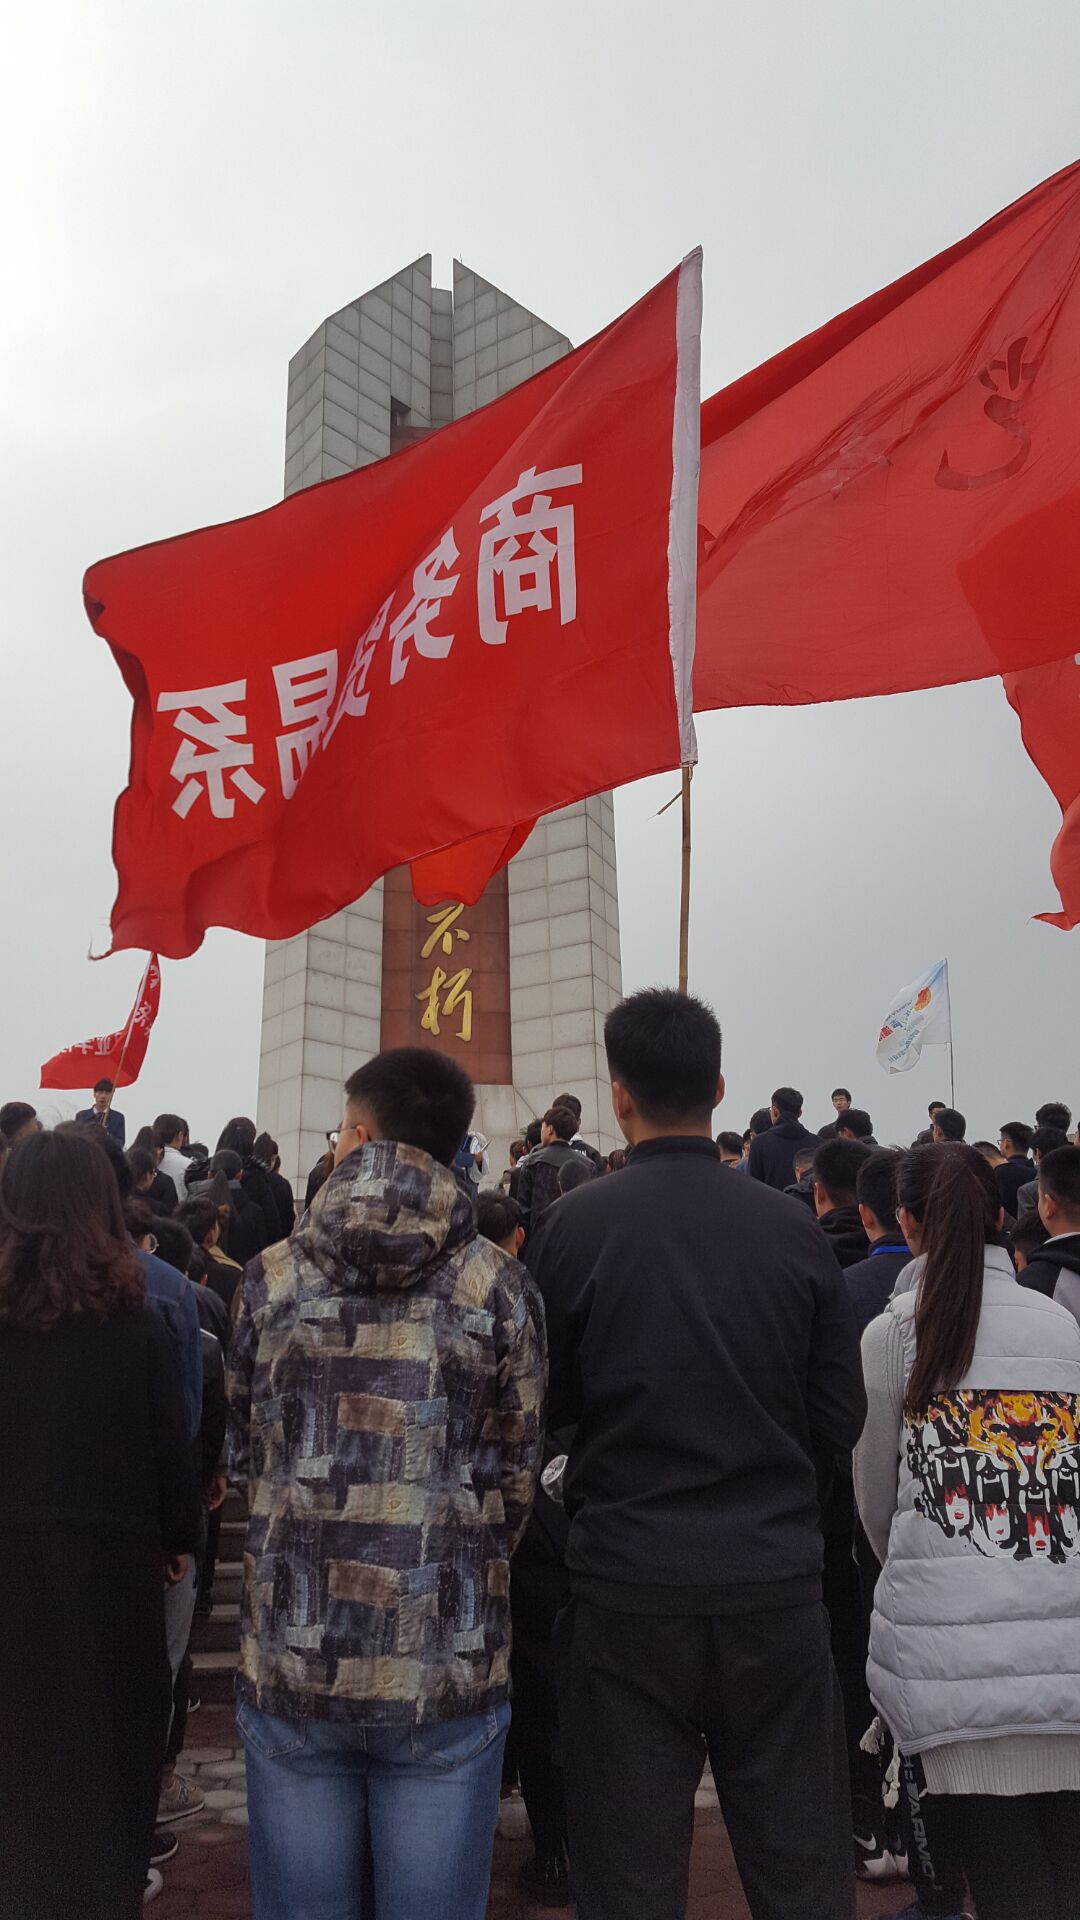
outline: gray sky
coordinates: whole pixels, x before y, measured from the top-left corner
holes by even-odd
[[[0,861],[5,912],[0,1098],[36,1097],[38,1064],[56,1049],[124,1020],[143,961],[133,953],[88,967],[87,946],[102,946],[113,889],[110,811],[126,774],[129,701],[106,648],[84,622],[82,570],[102,554],[267,505],[281,493],[287,359],[327,313],[429,249],[443,285],[455,254],[579,341],[628,305],[698,241],[705,247],[703,390],[707,393],[948,243],[1073,158],[1080,147],[1080,15],[1073,0],[1046,0],[1022,12],[994,0],[757,0],[753,6],[643,0],[381,0],[192,0],[184,7],[47,0],[6,14],[0,156],[2,509],[3,543]],[[933,1048],[912,1073],[887,1080],[873,1060],[877,1030],[893,992],[946,953],[952,965],[958,1100],[979,1136],[1055,1097],[1080,1107],[1076,939],[1029,920],[1056,903],[1047,865],[1059,809],[1027,760],[998,682],[884,701],[707,715],[699,724],[691,986],[713,1001],[725,1027],[729,1125],[739,1126],[781,1079],[803,1087],[816,1125],[838,1080],[873,1112],[880,1138],[909,1138],[930,1096],[949,1093],[945,1054]],[[255,1102],[262,945],[217,932],[193,960],[164,964],[163,1009],[142,1081],[123,1101],[132,1123],[177,1107],[205,1137]],[[627,789],[617,802],[625,984],[674,977],[679,810],[655,817],[675,778]],[[47,1116],[75,1103],[44,1094]]]

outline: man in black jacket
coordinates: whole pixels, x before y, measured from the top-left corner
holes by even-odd
[[[815,1154],[813,1164],[814,1198],[818,1221],[841,1268],[847,1268],[864,1259],[868,1253],[869,1245],[856,1197],[856,1183],[860,1169],[871,1156],[872,1150],[854,1139],[840,1138],[820,1144]]]
[[[749,1156],[748,1171],[751,1176],[781,1192],[794,1181],[794,1154],[803,1145],[817,1145],[817,1137],[802,1125],[800,1119],[803,1109],[803,1095],[793,1088],[781,1087],[774,1092],[770,1109],[772,1125],[768,1131],[755,1138]]]
[[[993,1170],[1004,1211],[1015,1219],[1019,1212],[1018,1196],[1021,1188],[1038,1178],[1038,1170],[1029,1156],[1034,1138],[1034,1129],[1020,1120],[1003,1124],[998,1141],[1003,1160]]]
[[[846,1267],[845,1282],[860,1333],[885,1310],[900,1272],[913,1257],[896,1220],[896,1177],[903,1155],[898,1149],[876,1149],[859,1166],[856,1178],[856,1197],[859,1215],[869,1246],[868,1257]]]
[[[621,1179],[592,1181],[548,1211],[528,1257],[547,1303],[552,1427],[576,1426],[565,1482],[571,1603],[559,1617],[556,1648],[571,1860],[582,1915],[591,1920],[664,1920],[685,1910],[694,1796],[707,1749],[751,1913],[772,1920],[837,1920],[853,1911],[852,1860],[842,1720],[821,1596],[822,1546],[815,1465],[855,1445],[866,1404],[856,1333],[839,1268],[806,1210],[719,1166],[711,1136],[711,1112],[722,1096],[720,1029],[707,1006],[669,990],[637,993],[609,1014],[605,1032],[615,1114],[633,1151]]]
[[[559,1172],[567,1161],[573,1162],[581,1157],[571,1144],[577,1131],[578,1120],[571,1108],[555,1106],[545,1114],[541,1126],[541,1146],[521,1163],[517,1198],[525,1219],[526,1236],[534,1233],[545,1211],[559,1195]]]

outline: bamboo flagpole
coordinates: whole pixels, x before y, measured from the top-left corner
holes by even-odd
[[[691,786],[693,770],[691,764],[684,764],[682,770],[681,807],[682,829],[679,952],[679,991],[684,994],[688,991],[690,894],[692,842]]]
[[[151,970],[155,963],[156,955],[151,955],[147,962],[126,1027],[112,1085],[106,1106],[101,1113],[98,1123],[103,1127],[107,1127],[108,1117],[121,1076],[131,1038],[147,987]]]

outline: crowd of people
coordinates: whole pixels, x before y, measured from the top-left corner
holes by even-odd
[[[189,1643],[195,1610],[212,1604],[217,1525],[229,1482],[249,1506],[236,1717],[247,1757],[253,1920],[483,1920],[500,1794],[518,1783],[533,1833],[523,1892],[589,1920],[677,1920],[686,1910],[695,1793],[709,1764],[753,1920],[851,1920],[856,1880],[912,1882],[908,1919],[1079,1920],[1080,1892],[1080,1154],[1069,1109],[1055,1102],[968,1145],[965,1116],[937,1100],[911,1147],[879,1146],[870,1115],[837,1087],[828,1125],[807,1129],[799,1090],[780,1086],[743,1133],[713,1130],[724,1092],[719,1024],[701,1001],[656,988],[622,1001],[605,1023],[613,1112],[626,1147],[603,1156],[566,1091],[513,1143],[498,1181],[461,1067],[430,1048],[383,1052],[355,1071],[298,1215],[273,1139],[232,1119],[210,1153],[178,1114],[163,1114],[130,1145],[107,1081],[75,1121],[47,1131],[28,1102],[0,1107],[0,1418],[9,1468],[0,1505],[8,1569],[1,1606],[6,1739],[0,1745],[0,1915],[5,1920],[128,1920],[156,1893],[182,1824],[203,1805],[181,1762],[193,1697]]]

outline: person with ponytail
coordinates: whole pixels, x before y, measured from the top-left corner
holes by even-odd
[[[856,1496],[864,1527],[884,1569],[875,1594],[868,1676],[873,1701],[925,1796],[924,1808],[948,1843],[983,1920],[1080,1920],[1080,1361],[1080,1325],[1063,1307],[1019,1285],[1001,1236],[1004,1215],[992,1169],[973,1148],[950,1145],[913,1150],[898,1169],[898,1218],[916,1259],[897,1284],[900,1290],[863,1336],[863,1360],[870,1413],[854,1458]],[[957,1911],[956,1897],[937,1912]]]

